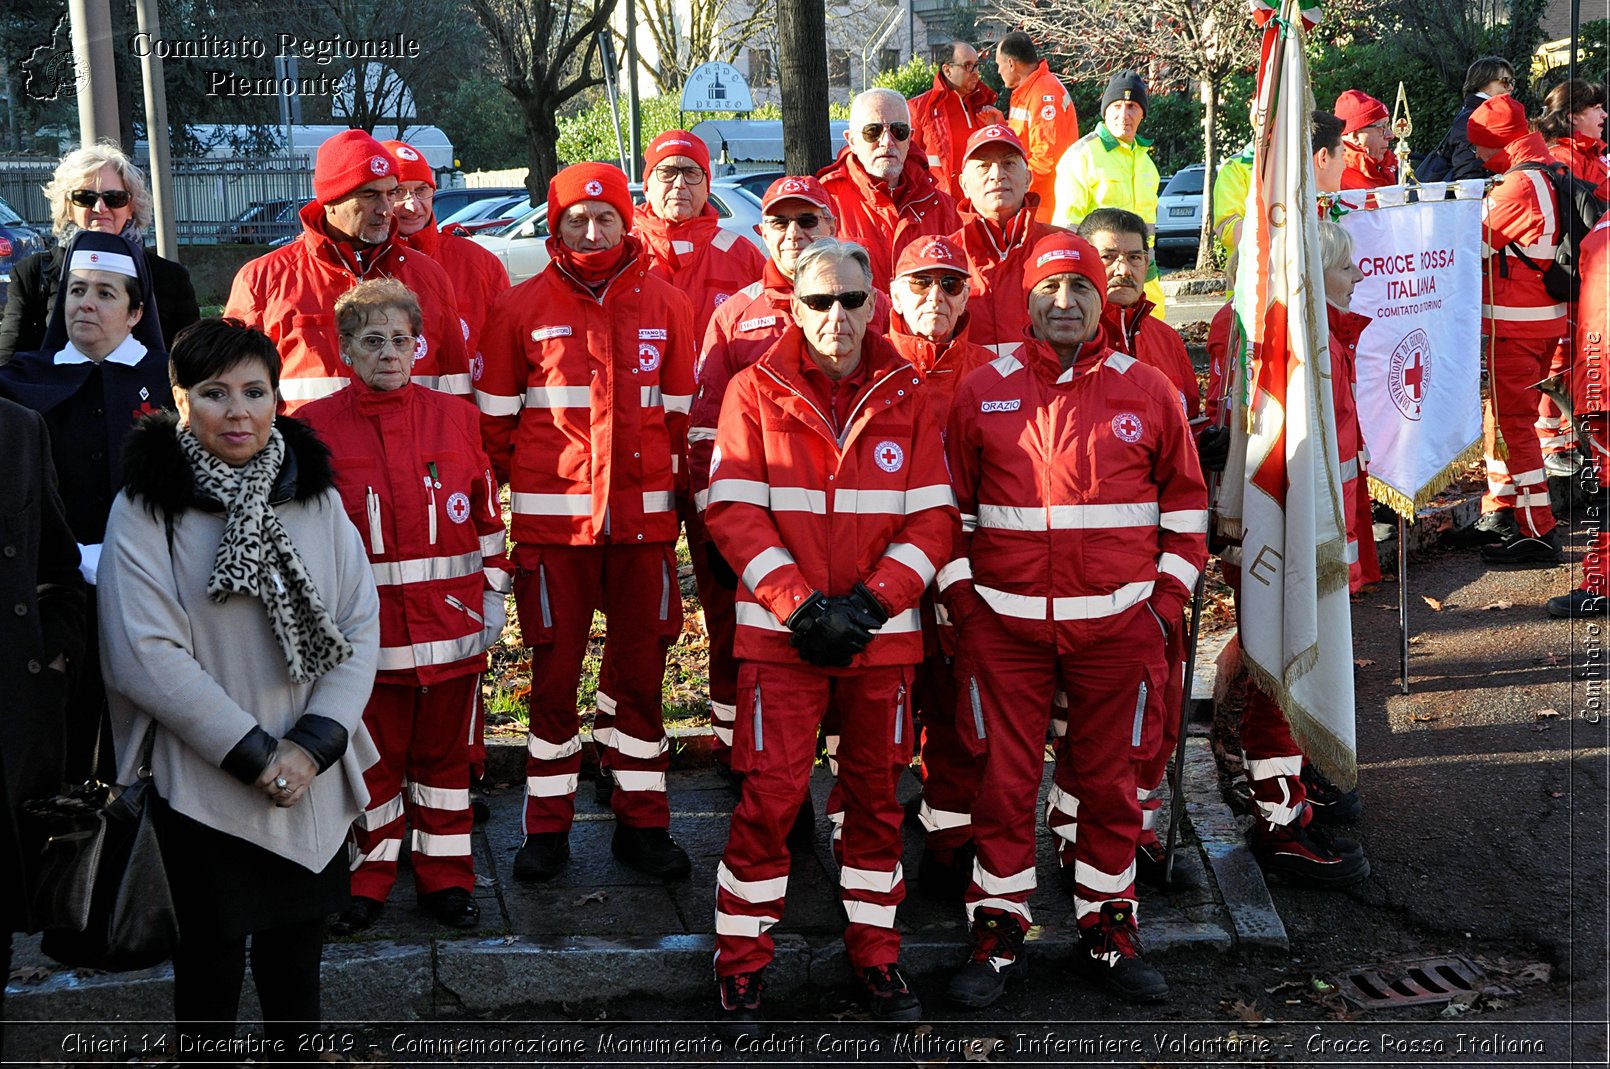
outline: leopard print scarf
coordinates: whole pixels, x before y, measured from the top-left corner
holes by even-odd
[[[294,683],[309,683],[354,656],[354,649],[333,620],[268,497],[285,458],[285,442],[278,428],[272,428],[267,446],[243,466],[234,467],[207,451],[187,427],[177,430],[178,441],[189,461],[197,492],[214,498],[226,507],[225,525],[207,587],[210,599],[221,604],[236,592],[262,600]]]

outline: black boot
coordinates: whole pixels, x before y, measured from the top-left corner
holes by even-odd
[[[1022,976],[1027,968],[1023,956],[1023,946],[1026,930],[1021,918],[1007,911],[989,907],[978,907],[973,914],[972,947],[969,960],[951,979],[947,988],[947,996],[953,1003],[971,1009],[981,1009],[992,1005],[1003,994],[1008,983]]]
[[[1558,565],[1562,560],[1562,546],[1558,528],[1552,528],[1544,535],[1529,535],[1518,533],[1513,537],[1497,545],[1486,545],[1481,548],[1481,556],[1484,561],[1494,564],[1537,566]]]
[[[513,866],[513,876],[521,881],[543,881],[551,879],[562,871],[570,856],[568,832],[529,834],[517,853]]]
[[[668,880],[685,880],[691,875],[691,862],[687,854],[671,837],[666,828],[639,828],[617,823],[612,842],[612,853],[620,862],[647,874]]]
[[[1103,904],[1096,924],[1079,929],[1080,946],[1075,958],[1084,972],[1101,983],[1111,993],[1127,1001],[1141,1003],[1160,1002],[1167,998],[1169,991],[1166,981],[1156,969],[1142,960],[1141,949],[1132,906],[1126,901],[1117,900]]]

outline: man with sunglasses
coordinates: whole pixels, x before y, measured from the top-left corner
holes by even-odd
[[[1333,113],[1345,123],[1343,133],[1345,168],[1341,182],[1341,189],[1370,189],[1399,183],[1398,159],[1390,148],[1391,138],[1389,111],[1381,101],[1359,90],[1349,89],[1338,95]]]
[[[1007,121],[996,106],[997,94],[979,76],[979,53],[969,44],[959,40],[952,43],[949,61],[939,64],[931,90],[909,100],[913,140],[912,151],[926,155],[928,165],[940,188],[955,201],[960,201],[964,195],[957,179],[966,143],[974,131],[983,126]]]
[[[267,334],[275,342],[283,362],[279,390],[285,412],[292,413],[303,404],[345,388],[352,374],[342,361],[333,308],[337,297],[367,277],[395,277],[417,295],[425,319],[413,365],[413,381],[472,401],[473,391],[453,282],[441,266],[427,255],[413,251],[397,238],[394,204],[398,182],[397,160],[380,142],[361,130],[345,130],[324,142],[316,153],[313,183],[315,198],[298,212],[304,229],[298,239],[240,267],[223,313]]]
[[[904,897],[900,808],[894,787],[912,752],[912,671],[923,655],[918,603],[956,536],[957,518],[937,427],[922,392],[922,377],[886,340],[868,331],[872,302],[870,262],[859,245],[824,238],[800,255],[790,328],[761,359],[732,380],[721,416],[706,517],[719,547],[743,577],[738,593],[739,715],[732,762],[746,776],[717,875],[715,960],[722,1018],[745,1025],[755,1019],[774,945],[768,930],[782,917],[790,864],[786,833],[808,791],[819,722],[832,705],[843,719],[843,739],[837,755],[844,807],[840,877],[847,955],[874,1019],[918,1020],[922,1008],[900,972],[896,909]]]
[[[1027,33],[1015,31],[1005,35],[996,49],[997,71],[1010,94],[1009,126],[1027,148],[1025,154],[1032,176],[1032,191],[1039,196],[1034,216],[1045,223],[1055,219],[1057,164],[1064,154],[1080,138],[1077,112],[1070,94],[1045,61],[1039,58],[1033,40]]]
[[[918,887],[926,896],[959,901],[970,876],[973,852],[970,814],[979,774],[978,761],[958,738],[952,664],[957,638],[934,601],[931,587],[923,602],[924,660],[918,671],[914,706],[921,728],[920,745],[923,791],[918,817],[925,831],[924,849],[918,872]],[[969,341],[969,270],[965,251],[951,239],[937,238],[911,243],[900,257],[891,291],[894,313],[888,337],[894,348],[922,374],[925,394],[937,425],[945,427],[956,389],[972,370],[989,362],[996,354]]]
[[[844,134],[847,144],[834,163],[817,174],[831,201],[839,226],[838,237],[861,244],[870,253],[875,289],[886,290],[893,275],[894,260],[909,243],[923,236],[942,236],[955,230],[962,222],[952,199],[941,189],[920,154],[911,155],[912,129],[907,101],[892,89],[875,88],[858,95],[852,103],[849,127]]]
[[[1022,299],[1020,282],[1029,249],[1043,236],[1064,230],[1036,219],[1038,195],[1030,190],[1031,173],[1024,144],[1009,127],[997,124],[981,128],[969,139],[959,180],[965,192],[963,226],[949,237],[965,249],[972,274],[972,299],[970,303],[970,341],[1007,354],[1024,341],[1029,321]]]
[[[963,520],[956,555],[938,574],[939,591],[959,632],[957,683],[973,728],[962,737],[987,758],[972,815],[978,854],[965,900],[972,923],[973,953],[948,986],[949,998],[968,1008],[988,1007],[1021,972],[1035,881],[1035,793],[1054,693],[1062,685],[1075,703],[1047,805],[1054,833],[1079,819],[1071,857],[1081,968],[1122,999],[1147,1003],[1167,997],[1167,982],[1141,958],[1135,922],[1135,853],[1143,822],[1137,794],[1137,761],[1152,751],[1160,732],[1168,630],[1177,627],[1206,554],[1207,497],[1177,389],[1163,374],[1106,346],[1099,323],[1107,272],[1089,241],[1058,231],[1040,240],[1030,254],[1019,292],[1032,322],[1032,335],[1014,355],[1000,357],[964,380],[952,406],[945,448]]]
[[[636,205],[632,229],[650,255],[650,272],[668,281],[688,296],[694,307],[696,338],[701,340],[714,312],[728,299],[761,276],[766,258],[752,242],[719,227],[719,215],[709,201],[711,179],[709,150],[702,139],[685,130],[672,129],[656,137],[646,149],[644,164],[645,201]]]

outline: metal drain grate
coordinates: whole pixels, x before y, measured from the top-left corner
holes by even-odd
[[[1348,1000],[1363,1008],[1404,1006],[1447,1002],[1462,994],[1473,992],[1492,995],[1514,995],[1513,989],[1490,983],[1482,969],[1463,957],[1448,956],[1354,967],[1346,972],[1338,982],[1339,991]]]

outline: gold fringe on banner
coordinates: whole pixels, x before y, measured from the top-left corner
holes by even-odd
[[[1465,448],[1451,461],[1415,492],[1412,499],[1404,492],[1380,480],[1373,474],[1368,474],[1368,487],[1372,499],[1391,508],[1411,524],[1415,522],[1419,510],[1425,507],[1444,489],[1453,482],[1461,471],[1483,455],[1483,442],[1479,438]]]
[[[1324,775],[1344,791],[1352,789],[1357,783],[1357,759],[1356,752],[1295,701],[1294,697],[1281,681],[1251,659],[1243,657],[1243,664],[1255,686],[1281,707],[1293,736],[1305,757],[1316,765]],[[1318,659],[1318,646],[1302,651],[1287,668],[1288,673],[1295,669],[1311,668]]]

